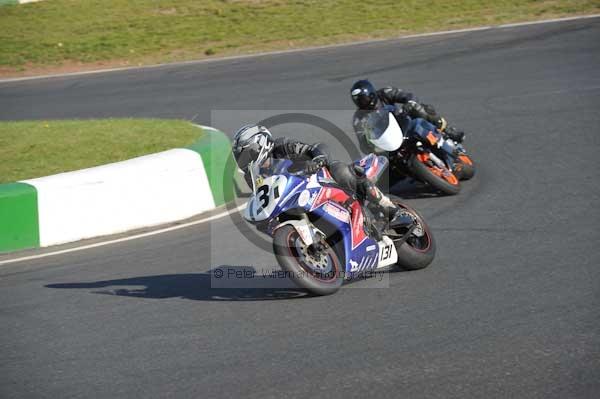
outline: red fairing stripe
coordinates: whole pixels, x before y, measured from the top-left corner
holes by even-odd
[[[364,230],[364,222],[362,210],[359,201],[354,201],[351,206],[352,214],[351,218],[352,224],[351,228],[352,248],[353,250],[363,242],[367,237],[367,236]]]
[[[367,178],[371,179],[373,177],[377,174],[379,167],[379,160],[377,156],[374,157],[374,158],[371,166],[367,172]]]
[[[367,237],[367,236],[364,230],[364,218],[359,201],[355,200],[351,206],[351,234],[352,248],[353,250],[363,242]],[[311,208],[311,211],[330,201],[334,202],[341,205],[351,197],[342,190],[331,187],[322,187]]]
[[[326,202],[330,200],[339,204],[343,204],[349,197],[343,190],[331,187],[322,187],[319,192],[315,200],[312,205],[311,210],[312,211],[322,205]]]

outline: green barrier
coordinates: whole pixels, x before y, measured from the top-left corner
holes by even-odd
[[[36,247],[40,247],[40,237],[37,190],[32,186],[25,183],[0,184],[0,252],[12,251]],[[193,144],[187,148],[198,153],[202,160],[210,187],[215,206],[220,206],[235,199],[236,183],[238,176],[236,164],[232,157],[230,140],[224,133],[207,127],[200,138]]]
[[[0,252],[17,250],[35,247],[39,247],[39,228],[38,215],[37,192],[33,186],[23,183],[10,183],[8,184],[0,184]]]
[[[196,152],[201,156],[216,206],[219,206],[233,200],[235,196],[234,183],[236,175],[236,167],[231,154],[231,143],[228,137],[224,133],[217,130],[210,129],[206,129],[202,137],[188,148]]]

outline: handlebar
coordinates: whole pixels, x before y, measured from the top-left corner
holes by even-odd
[[[287,170],[287,173],[293,176],[310,175],[315,174],[309,172],[309,166],[311,161],[306,161],[299,170],[293,171]]]
[[[288,175],[289,174],[293,176],[297,176],[308,175],[308,171],[306,169],[303,169],[293,172],[288,171]]]

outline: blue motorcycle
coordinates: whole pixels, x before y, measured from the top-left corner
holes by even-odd
[[[355,128],[360,140],[365,141],[370,150],[378,154],[385,154],[389,161],[390,167],[387,176],[391,180],[387,183],[391,186],[398,180],[406,176],[412,177],[431,186],[442,193],[452,195],[457,194],[460,190],[460,180],[467,180],[473,177],[475,173],[475,166],[473,161],[466,151],[462,144],[446,138],[429,122],[420,118],[411,118],[407,116],[398,121],[395,115],[395,106],[387,105],[375,110],[371,111]]]
[[[311,176],[302,171],[291,171],[292,160],[268,158],[253,162],[250,166],[253,190],[244,214],[245,219],[273,238],[273,250],[280,267],[298,285],[318,295],[327,295],[335,292],[342,286],[343,282],[372,271],[397,267],[412,270],[425,268],[432,262],[435,255],[435,242],[428,226],[417,212],[393,198],[394,203],[401,209],[397,222],[389,224],[383,215],[362,204],[354,194],[337,185],[326,167]],[[353,164],[367,177],[375,182],[386,168],[388,160],[384,157],[370,154]]]

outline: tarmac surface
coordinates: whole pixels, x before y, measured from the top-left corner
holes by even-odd
[[[0,84],[0,119],[140,117],[186,118],[229,131],[249,116],[262,115],[264,110],[322,110],[349,132],[352,109],[348,91],[354,80],[368,76],[376,85],[392,84],[415,91],[422,100],[434,104],[453,124],[467,131],[466,145],[477,162],[478,174],[454,197],[440,197],[419,186],[399,194],[424,214],[436,237],[439,249],[434,263],[424,271],[387,273],[382,281],[357,281],[328,297],[314,297],[266,275],[277,268],[273,255],[253,246],[243,235],[250,228],[232,217],[166,233],[89,250],[0,266],[0,396],[4,398],[67,397],[237,397],[260,398],[302,397],[477,398],[596,398],[600,389],[599,164],[600,133],[600,19],[592,19],[434,36],[251,58]],[[345,157],[338,141],[315,127],[293,126],[274,127],[274,133],[328,142],[341,159]],[[215,269],[232,278],[215,279]],[[240,289],[222,287],[240,283]]]

